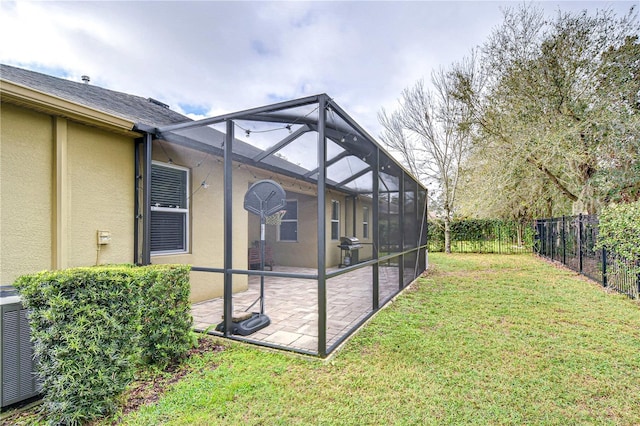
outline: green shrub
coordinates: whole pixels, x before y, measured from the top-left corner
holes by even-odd
[[[190,288],[189,277],[190,267],[182,265],[159,265],[142,268],[140,279],[143,291],[142,306],[142,334],[141,341],[142,359],[146,362],[162,366],[185,355],[193,344],[191,330],[193,322],[190,312],[190,304],[189,300]]]
[[[39,360],[39,374],[43,383],[45,407],[51,424],[80,424],[107,414],[115,408],[116,400],[133,377],[135,366],[143,361],[163,365],[186,354],[191,342],[191,317],[189,307],[189,266],[175,265],[160,265],[144,267],[120,266],[76,268],[63,271],[45,272],[21,277],[13,284],[20,292],[24,304],[29,310],[35,353]]]
[[[596,248],[606,248],[620,256],[627,261],[637,261],[640,257],[640,200],[635,202],[626,204],[614,204],[604,208],[599,215],[599,233]]]
[[[496,219],[456,219],[450,222],[451,252],[479,252],[508,253],[526,251],[530,250],[533,244],[533,227],[526,222]],[[430,219],[428,223],[428,236],[429,252],[444,251],[444,225],[441,219]]]
[[[115,407],[115,399],[125,388],[132,376],[133,366],[138,356],[138,342],[140,334],[139,283],[133,279],[129,268],[78,268],[64,271],[44,272],[19,278],[14,285],[20,290],[25,307],[29,309],[35,355],[39,358],[39,375],[43,383],[45,405],[50,423],[55,424],[80,424],[109,412]]]

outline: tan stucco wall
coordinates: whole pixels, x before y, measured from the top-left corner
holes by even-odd
[[[272,248],[275,265],[294,266],[313,268],[317,268],[317,197],[294,192],[285,188],[287,199],[298,199],[298,242],[277,242],[277,225],[267,225],[266,240]],[[338,247],[340,240],[331,240],[331,216],[332,200],[340,201],[340,232],[338,236],[353,235],[352,229],[353,201],[343,195],[334,192],[327,195],[326,199],[325,212],[327,220],[326,231],[326,261],[328,267],[336,267],[340,262],[341,251]],[[372,211],[370,201],[366,200],[356,202],[356,235],[363,243],[370,243],[372,239],[372,225],[371,217]],[[368,239],[362,238],[362,206],[366,203],[370,208],[370,222],[369,227],[370,233]],[[252,215],[249,219],[249,243],[259,239],[259,219]],[[361,260],[371,258],[373,245],[364,244],[358,256]]]
[[[19,275],[47,269],[61,269],[74,266],[89,266],[98,263],[125,263],[133,261],[133,221],[134,201],[133,138],[105,131],[25,108],[3,103],[0,110],[1,124],[0,176],[1,180],[0,216],[1,234],[0,273],[1,285],[11,284]],[[109,244],[104,246],[97,258],[97,230],[110,230],[112,238]]]
[[[0,109],[0,230],[2,238],[0,244],[0,285],[10,285],[19,275],[51,268],[52,251],[52,218],[51,213],[52,191],[52,117],[3,103]]]
[[[153,160],[167,164],[170,158],[174,164],[190,169],[191,198],[190,203],[190,237],[188,254],[151,255],[151,263],[180,263],[203,267],[220,268],[224,267],[224,221],[223,166],[221,158],[186,148],[155,141],[153,148]],[[250,175],[245,169],[234,167],[233,184],[233,267],[239,269],[246,269],[248,244],[247,227],[247,214],[243,207],[244,195],[247,189]],[[217,273],[191,272],[191,301],[195,302],[223,296],[224,274]],[[247,276],[235,275],[233,285],[234,292],[246,290],[248,286]],[[201,185],[206,181],[207,187]]]
[[[68,128],[68,210],[69,217],[67,237],[68,267],[98,264],[129,263],[133,262],[134,196],[135,175],[133,158],[134,152],[134,139],[113,134],[70,122]],[[101,246],[98,254],[97,230],[110,231],[111,239],[109,243]]]
[[[373,227],[372,216],[373,214],[372,199],[365,196],[359,196],[355,201],[356,210],[355,223],[355,233],[353,227],[353,199],[349,198],[346,203],[345,220],[342,235],[355,236],[357,237],[362,245],[358,255],[360,261],[371,259],[373,254]],[[363,238],[363,207],[365,206],[369,207],[369,234],[368,238]]]
[[[317,207],[316,197],[289,191],[285,187],[286,197],[289,200],[298,200],[298,241],[277,241],[277,231],[278,227],[275,225],[267,225],[266,234],[266,241],[268,245],[272,247],[274,261],[275,265],[306,267],[315,269],[317,264]],[[250,215],[249,220],[249,241],[252,242],[259,240],[259,218],[255,215]]]

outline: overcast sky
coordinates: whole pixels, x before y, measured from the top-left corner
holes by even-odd
[[[438,68],[459,60],[486,39],[491,30],[502,22],[502,7],[517,6],[519,2],[467,1],[441,1],[386,2],[374,1],[328,2],[223,2],[219,1],[175,2],[128,1],[124,2],[94,1],[36,2],[0,0],[0,62],[79,81],[82,75],[90,75],[91,84],[164,101],[173,109],[195,118],[220,114],[326,92],[375,138],[380,132],[377,115],[381,108],[393,109],[401,91]],[[551,16],[559,10],[573,11],[611,8],[623,16],[636,1],[545,1],[539,3]]]

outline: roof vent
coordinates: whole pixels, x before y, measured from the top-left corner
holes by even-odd
[[[169,108],[169,105],[157,100],[152,98],[149,98],[147,99],[149,102],[167,109]]]
[[[87,84],[90,82],[90,77],[87,75],[82,75],[81,78],[84,83]]]

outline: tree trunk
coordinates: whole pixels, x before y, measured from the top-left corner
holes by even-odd
[[[518,247],[522,247],[523,245],[523,240],[524,228],[525,224],[521,222],[518,222],[517,227],[517,245]]]
[[[444,218],[444,226],[445,248],[445,253],[451,253],[451,245],[450,224],[450,219],[448,215],[447,214]]]

